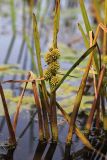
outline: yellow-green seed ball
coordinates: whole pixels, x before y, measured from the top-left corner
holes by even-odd
[[[60,80],[58,76],[53,76],[50,81],[50,85],[52,90],[54,89],[59,82],[59,80]]]
[[[52,75],[52,74],[49,69],[45,69],[47,70],[44,70],[44,79],[47,81],[51,79]]]
[[[51,52],[54,57],[56,57],[57,60],[60,56],[60,51],[57,49],[53,49]]]
[[[59,63],[55,61],[56,62],[51,62],[53,63],[49,64],[49,69],[52,74],[56,74],[58,70],[60,67]]]
[[[52,62],[52,59],[51,52],[47,52],[45,56],[45,62],[48,64]]]

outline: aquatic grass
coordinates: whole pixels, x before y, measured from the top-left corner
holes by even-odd
[[[96,154],[100,154],[100,157],[101,155],[104,159],[105,157],[105,155],[103,153],[102,154],[100,150],[95,149],[85,135],[81,132],[79,128],[75,125],[75,132],[76,134],[85,146],[93,152],[98,153]],[[61,112],[65,119],[68,123],[69,125],[70,123],[71,118],[70,115],[67,114],[60,105],[56,102],[58,108]],[[66,150],[68,152],[70,152],[70,145],[67,145],[65,149],[65,153],[66,155]],[[49,92],[48,95],[50,96]],[[67,154],[71,154],[69,153],[67,153]]]
[[[51,92],[50,101],[51,113],[52,127],[52,140],[57,142],[58,140],[58,131],[57,122],[57,118],[56,103],[56,91],[53,91],[52,87],[51,89],[51,84],[50,86]],[[54,23],[53,36],[53,49],[54,49],[58,48],[57,43],[57,38],[59,30],[60,16],[60,0],[56,0],[55,7]]]
[[[71,143],[74,127],[74,126],[78,113],[79,108],[81,103],[84,91],[85,88],[88,75],[92,62],[93,56],[93,52],[91,52],[87,65],[81,81],[81,83],[79,87],[79,89],[77,95],[75,99],[73,111],[71,118],[70,125],[66,141],[67,144],[70,144]]]
[[[36,52],[37,60],[39,75],[41,79],[43,76],[43,71],[41,61],[41,54],[40,41],[38,29],[37,24],[36,17],[34,13],[33,16],[33,27],[34,39]],[[46,106],[46,107],[48,114],[50,122],[50,127],[51,125],[51,116],[50,118],[51,113],[49,107],[49,102],[46,90],[46,86],[44,81],[41,81],[41,83],[43,91],[43,95],[46,103],[45,102]]]
[[[98,152],[92,145],[87,138],[76,125],[76,121],[78,114],[79,108],[83,98],[84,90],[85,88],[90,68],[92,73],[93,78],[94,90],[95,94],[93,104],[89,116],[86,126],[86,128],[89,132],[93,122],[94,116],[95,115],[96,122],[96,126],[99,130],[100,117],[100,113],[102,112],[103,118],[104,129],[107,130],[106,124],[106,120],[107,120],[105,111],[105,107],[104,100],[105,96],[102,98],[104,92],[103,80],[106,75],[105,74],[106,66],[102,64],[103,64],[105,60],[98,59],[95,50],[98,46],[97,41],[100,29],[104,31],[103,51],[105,48],[104,46],[106,43],[106,34],[107,30],[105,21],[103,26],[102,22],[98,24],[95,36],[91,29],[90,23],[88,18],[83,0],[80,0],[80,4],[86,29],[88,35],[87,37],[80,23],[78,26],[82,34],[87,50],[72,66],[62,78],[58,83],[57,75],[59,67],[58,59],[59,57],[55,58],[56,52],[54,58],[54,65],[52,65],[53,61],[47,61],[48,67],[51,63],[51,76],[48,73],[49,77],[48,78],[50,86],[50,94],[47,93],[47,87],[45,84],[46,79],[44,75],[41,60],[41,53],[40,40],[37,23],[36,17],[33,13],[33,31],[36,53],[38,69],[38,78],[35,77],[32,71],[26,80],[15,80],[17,81],[12,80],[7,82],[13,83],[14,82],[25,83],[25,85],[20,96],[17,106],[17,110],[14,117],[13,128],[14,135],[15,134],[19,113],[24,94],[28,83],[31,83],[35,102],[38,112],[38,120],[39,136],[39,140],[43,142],[46,140],[46,144],[51,137],[53,142],[57,143],[58,139],[58,135],[57,112],[57,108],[60,110],[63,116],[68,123],[69,129],[66,141],[66,147],[68,147],[70,153],[70,148],[72,139],[73,131],[79,138],[85,146],[93,151]],[[79,64],[85,61],[85,59],[89,54],[88,62],[83,75],[80,86],[77,93],[72,114],[67,114],[63,108],[59,104],[56,100],[56,93],[57,89],[61,86],[64,81],[74,69],[76,69]],[[54,21],[53,37],[52,46],[49,50],[49,54],[56,50],[59,52],[58,48],[57,39],[59,30],[60,12],[60,0],[56,0],[55,6]],[[32,56],[32,63],[36,66],[34,62],[33,55],[33,50],[29,38],[24,31],[24,45],[25,41],[29,50]],[[33,0],[30,0],[30,16],[32,16],[33,4]],[[100,103],[100,97],[102,104],[102,111],[99,107]],[[52,73],[53,69],[52,68],[56,66],[54,74]],[[95,68],[97,70],[97,74],[93,73]],[[10,126],[11,133],[10,131],[10,135],[12,138],[12,131]],[[104,59],[106,59],[106,55],[104,51]],[[37,2],[41,5],[42,1]],[[3,100],[3,94],[1,94],[2,98]],[[102,65],[102,68],[100,72],[101,65]],[[95,62],[95,66],[91,66],[93,65]],[[93,56],[94,58],[94,63],[93,62]],[[90,40],[90,44],[89,42],[88,38]],[[19,49],[22,50],[22,47]],[[47,153],[49,153],[50,149],[49,150]],[[106,8],[105,11],[106,14]],[[38,152],[38,146],[37,149]],[[106,22],[106,17],[105,20]],[[98,79],[98,84],[97,82]],[[101,58],[101,54],[100,57]]]
[[[80,4],[80,6],[83,18],[85,26],[87,33],[88,37],[89,35],[89,31],[91,31],[92,30],[88,17],[86,10],[85,5],[83,0],[79,0]],[[96,53],[94,55],[94,65],[98,73],[99,73],[99,68],[98,59]],[[94,33],[93,34],[94,36]]]
[[[89,149],[93,149],[92,145],[90,143],[83,133],[81,132],[79,128],[78,129],[75,123],[75,132],[78,137],[79,137],[83,144],[89,148]],[[56,102],[56,105],[57,107],[61,112],[68,124],[70,124],[70,122],[71,118],[69,114],[66,113],[64,109],[60,106],[58,102]],[[50,93],[48,92],[47,92],[49,97],[50,97]],[[72,115],[71,114],[71,116],[72,116]]]

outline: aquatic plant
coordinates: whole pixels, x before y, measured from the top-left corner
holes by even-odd
[[[36,77],[33,72],[29,71],[27,79],[23,80],[19,80],[6,81],[9,83],[26,83],[21,93],[17,104],[16,111],[14,115],[14,120],[12,125],[9,114],[2,86],[0,84],[0,91],[4,109],[9,132],[10,136],[10,144],[16,144],[16,138],[15,136],[18,119],[22,102],[28,83],[32,83],[32,89],[34,97],[35,104],[37,108],[38,114],[39,138],[40,142],[44,142],[44,141],[48,142],[50,140],[56,143],[58,142],[58,133],[57,112],[57,108],[58,108],[69,125],[69,129],[67,134],[65,151],[70,151],[71,144],[73,135],[75,133],[86,147],[97,153],[98,151],[93,146],[88,139],[89,134],[93,125],[94,118],[96,121],[95,127],[99,130],[99,124],[102,119],[103,121],[103,126],[106,132],[107,128],[106,124],[107,118],[105,109],[104,98],[106,98],[106,69],[107,59],[106,52],[107,48],[106,44],[107,40],[106,14],[104,18],[104,23],[98,23],[96,30],[96,32],[92,31],[92,28],[89,21],[84,2],[83,0],[80,0],[80,5],[85,26],[87,34],[84,31],[81,24],[78,24],[79,29],[83,37],[84,43],[87,49],[87,50],[70,68],[61,78],[59,78],[60,60],[61,54],[58,45],[57,37],[58,37],[60,17],[60,0],[56,0],[55,6],[53,34],[53,40],[52,45],[46,53],[44,58],[47,66],[45,70],[43,70],[41,59],[41,53],[40,38],[38,28],[37,17],[33,13],[33,30],[34,42],[36,51],[36,55],[38,68],[38,73]],[[56,100],[57,91],[67,78],[70,74],[78,65],[84,61],[86,57],[88,57],[88,61],[86,65],[85,70],[83,70],[83,74],[80,85],[76,94],[73,106],[73,110],[71,109],[72,114],[67,114],[63,108]],[[82,132],[77,125],[76,122],[82,99],[85,93],[85,89],[87,86],[88,77],[91,70],[93,88],[94,90],[94,97],[93,101],[86,124],[84,134]],[[26,42],[31,54],[33,65],[36,71],[35,63],[33,57],[33,51],[31,46],[30,41],[25,31],[23,34],[23,42],[21,48],[23,48],[23,43]],[[97,42],[100,29],[104,32],[102,47],[102,56],[100,51],[98,42]],[[32,18],[33,1],[29,1],[31,2],[29,11]],[[107,12],[107,1],[105,0],[105,15]],[[102,102],[102,106],[100,108],[100,101]],[[50,88],[47,87],[47,82],[49,83],[48,85]],[[9,51],[11,50],[11,43]],[[100,116],[102,113],[102,117]],[[72,103],[71,106],[72,109]]]

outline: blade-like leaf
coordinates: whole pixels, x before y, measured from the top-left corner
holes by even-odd
[[[33,26],[34,38],[35,46],[37,59],[38,67],[40,76],[42,77],[43,75],[43,73],[41,61],[41,54],[40,43],[40,39],[38,30],[36,18],[35,14],[33,14]]]
[[[88,50],[89,47],[89,42],[82,27],[81,24],[78,23],[78,27],[82,35],[84,42],[85,45]]]
[[[80,5],[83,18],[85,25],[87,33],[89,36],[89,31],[91,31],[92,30],[90,24],[87,14],[86,9],[84,4],[84,0],[80,0],[79,3],[80,1]]]
[[[54,90],[54,91],[57,90],[67,77],[81,62],[95,49],[96,45],[97,44],[94,45],[87,50],[74,64],[67,72],[63,77]]]

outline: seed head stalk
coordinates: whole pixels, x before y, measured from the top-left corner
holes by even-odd
[[[51,82],[50,85],[51,91],[50,102],[51,114],[52,112],[51,116],[52,120],[52,140],[57,142],[58,138],[58,131],[57,122],[57,118],[56,103],[56,91],[53,91],[52,87],[51,86]],[[54,24],[53,40],[53,49],[57,49],[58,48],[57,45],[57,38],[59,30],[59,26],[60,14],[60,0],[56,0],[55,9]]]

